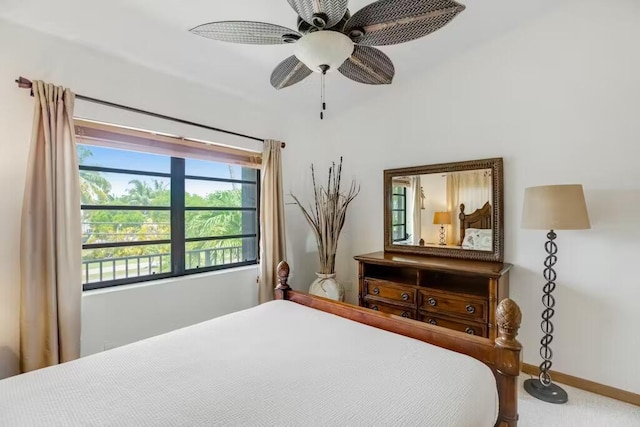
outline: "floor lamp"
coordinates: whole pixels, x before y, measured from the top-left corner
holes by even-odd
[[[554,316],[555,299],[552,294],[556,287],[557,276],[554,267],[557,261],[558,248],[555,240],[557,236],[554,230],[575,230],[590,229],[590,224],[582,185],[553,185],[527,188],[525,192],[522,227],[526,229],[535,229],[550,230],[547,235],[548,240],[545,244],[547,256],[544,264],[545,268],[543,273],[546,283],[543,288],[542,302],[544,306],[541,328],[544,335],[541,341],[540,354],[543,360],[540,366],[539,378],[526,380],[524,384],[525,390],[534,397],[547,402],[560,404],[569,401],[566,391],[552,382],[549,372],[552,365],[552,351],[550,345],[553,339],[554,326],[550,319]]]

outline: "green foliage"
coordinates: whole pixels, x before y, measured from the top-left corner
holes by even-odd
[[[80,178],[81,200],[81,204],[101,204],[106,203],[109,199],[109,194],[111,190],[111,185],[107,179],[98,172],[88,171],[80,171]],[[91,151],[85,147],[78,145],[77,150],[79,163],[82,164],[94,154]]]
[[[170,212],[150,210],[130,211],[92,210],[83,212],[83,242],[87,244],[165,240],[169,240],[171,236]],[[166,183],[156,180],[150,181],[132,180],[123,195],[112,195],[110,183],[100,173],[81,171],[82,203],[98,205],[161,206],[170,206],[171,192]],[[242,234],[242,211],[188,211],[186,215],[186,237],[206,237]],[[83,250],[83,260],[96,260],[164,254],[170,254],[170,244]],[[186,207],[242,207],[242,190],[238,189],[212,192],[205,197],[195,194],[186,193],[185,198]],[[242,246],[242,239],[229,239],[218,241],[196,242],[187,244],[187,251]],[[162,259],[162,271],[170,271],[170,256]],[[91,156],[79,150],[79,156]]]

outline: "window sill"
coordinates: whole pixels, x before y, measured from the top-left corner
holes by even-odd
[[[169,278],[148,281],[123,285],[116,286],[93,290],[83,291],[83,295],[87,296],[92,295],[97,295],[136,289],[148,287],[159,286],[175,283],[177,281],[185,281],[196,280],[209,277],[214,277],[222,275],[226,275],[244,271],[255,270],[257,276],[259,268],[259,264],[255,264],[253,265],[245,266],[214,271]]]

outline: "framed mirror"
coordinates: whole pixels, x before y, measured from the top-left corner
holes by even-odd
[[[385,197],[384,220],[385,251],[419,254],[487,261],[503,261],[504,241],[503,162],[502,158],[489,159],[384,170],[384,191]]]

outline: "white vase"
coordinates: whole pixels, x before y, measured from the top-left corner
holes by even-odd
[[[327,274],[315,273],[319,277],[311,285],[309,291],[310,294],[327,298],[338,301],[344,301],[344,293],[345,295],[344,287],[335,280],[336,274]]]

